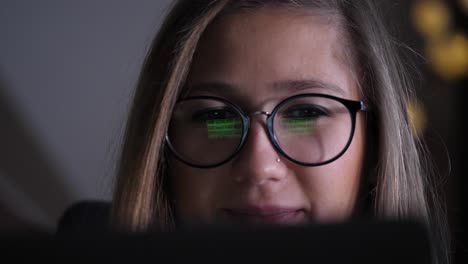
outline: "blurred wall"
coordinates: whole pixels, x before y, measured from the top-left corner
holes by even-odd
[[[115,0],[86,0],[74,1],[52,0],[1,0],[0,8],[0,225],[15,225],[21,220],[46,229],[53,229],[58,218],[65,208],[77,200],[88,199],[109,200],[111,192],[115,160],[129,102],[146,49],[159,26],[162,15],[167,8],[169,0],[143,0],[137,1]]]

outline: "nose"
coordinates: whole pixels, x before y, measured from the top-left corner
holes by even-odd
[[[285,180],[287,173],[286,159],[281,156],[270,141],[267,130],[264,116],[256,116],[251,119],[249,131],[244,145],[241,151],[235,161],[235,173],[234,178],[237,183],[247,183],[257,185],[274,184],[278,185]]]

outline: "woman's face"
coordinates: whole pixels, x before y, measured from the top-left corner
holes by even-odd
[[[269,7],[249,12],[233,14],[223,17],[210,26],[204,34],[196,52],[187,85],[191,87],[190,96],[206,95],[220,97],[238,105],[247,113],[262,111],[270,112],[282,100],[295,94],[320,93],[352,100],[361,100],[354,71],[346,59],[342,35],[331,21],[319,16],[305,15],[295,11]],[[251,126],[245,144],[242,149],[232,160],[218,167],[203,169],[191,167],[173,158],[170,165],[175,210],[178,220],[185,224],[294,224],[342,220],[348,218],[354,209],[359,191],[364,152],[365,134],[363,117],[358,112],[355,132],[351,145],[340,158],[326,165],[311,167],[299,165],[283,157],[272,144],[266,131],[264,115],[251,116]],[[324,84],[298,87],[282,86],[292,81]],[[214,88],[213,83],[223,83],[222,87]]]

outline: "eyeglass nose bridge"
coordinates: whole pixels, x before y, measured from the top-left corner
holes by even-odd
[[[277,142],[276,136],[272,130],[272,126],[271,122],[272,112],[264,111],[256,111],[248,115],[251,117],[261,115],[267,116],[266,117],[265,123],[261,126],[265,129],[265,132],[270,140],[273,146],[281,153],[283,153]],[[246,129],[249,129],[251,125],[250,120],[251,120],[250,118],[247,126],[249,127]],[[247,131],[245,136],[247,136]]]
[[[271,120],[272,112],[264,111],[256,111],[254,112],[250,114],[249,113],[249,117],[253,118],[251,117],[255,116],[262,115],[266,116],[265,127],[268,133],[270,133],[269,128],[269,124],[268,126],[269,120],[270,118]]]
[[[251,114],[252,116],[257,115],[263,115],[267,116],[267,118],[271,116],[271,113],[267,111],[257,111],[255,112],[254,112]]]

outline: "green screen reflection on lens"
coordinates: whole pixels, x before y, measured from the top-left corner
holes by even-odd
[[[313,134],[314,130],[314,120],[310,118],[287,118],[283,124],[283,125],[286,131],[291,135],[297,135],[304,136]]]
[[[230,119],[223,119],[207,120],[206,124],[208,132],[208,138],[216,139],[231,138],[240,137],[242,133],[241,119],[237,118]]]

